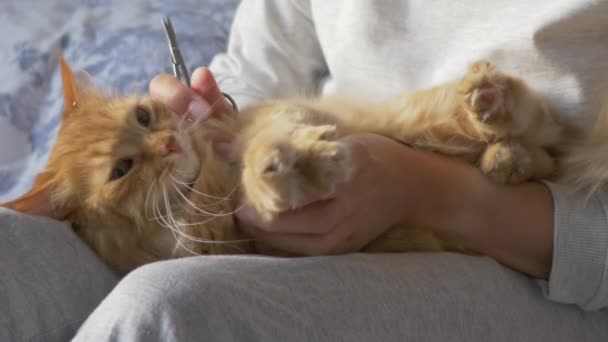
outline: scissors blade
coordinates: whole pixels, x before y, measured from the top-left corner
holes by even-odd
[[[188,70],[181,53],[177,40],[177,38],[170,20],[168,17],[163,17],[162,20],[169,45],[173,68],[174,76],[184,83],[188,86],[190,86],[190,79]]]

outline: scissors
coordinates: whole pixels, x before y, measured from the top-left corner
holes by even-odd
[[[178,44],[176,35],[173,28],[171,21],[168,17],[163,17],[162,20],[167,38],[170,50],[173,73],[176,78],[182,82],[187,86],[190,87],[190,77],[188,69],[186,63],[185,63]],[[235,101],[231,96],[227,94],[222,92],[223,96],[228,99],[232,106],[235,111],[239,111]]]

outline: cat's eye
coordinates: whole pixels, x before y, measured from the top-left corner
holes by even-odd
[[[119,160],[114,167],[110,176],[110,181],[113,181],[123,177],[124,176],[130,171],[133,166],[134,162],[135,161],[131,158],[126,158]]]
[[[149,127],[151,121],[151,117],[150,113],[147,109],[142,106],[137,106],[136,109],[136,117],[139,124],[144,127]]]

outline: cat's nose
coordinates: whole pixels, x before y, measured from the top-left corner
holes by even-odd
[[[173,135],[170,135],[167,140],[165,144],[165,147],[163,156],[166,156],[172,153],[178,153],[182,152],[182,149],[178,141],[177,141]]]

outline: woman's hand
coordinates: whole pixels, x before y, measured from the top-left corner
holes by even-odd
[[[528,183],[516,186],[501,186],[493,183],[474,166],[441,156],[412,149],[383,137],[367,134],[348,137],[343,140],[354,147],[354,159],[360,168],[352,181],[339,187],[333,199],[314,203],[306,207],[280,215],[275,221],[267,225],[262,224],[249,207],[237,214],[243,228],[255,236],[261,252],[275,254],[317,255],[336,254],[358,251],[393,225],[399,223],[413,227],[430,229],[439,236],[483,255],[488,255],[517,270],[539,278],[547,278],[551,269],[553,246],[553,202],[548,189],[540,183]]]
[[[417,152],[385,137],[371,134],[358,134],[341,139],[343,143],[350,145],[357,172],[349,183],[339,185],[332,199],[313,203],[303,208],[282,214],[270,224],[263,224],[251,207],[247,207],[237,213],[242,227],[255,236],[259,244],[258,248],[263,252],[273,251],[299,255],[317,255],[345,253],[358,251],[393,225],[409,220],[418,209],[419,198],[424,192],[423,182],[418,179],[422,176],[415,171]]]
[[[180,116],[188,114],[195,118],[203,117],[203,119],[218,113],[232,111],[232,107],[229,101],[225,99],[217,84],[213,75],[209,69],[202,67],[198,67],[193,73],[191,77],[191,89],[186,86],[173,76],[168,74],[159,74],[150,82],[149,89],[151,96],[156,99],[167,105],[170,110]]]

